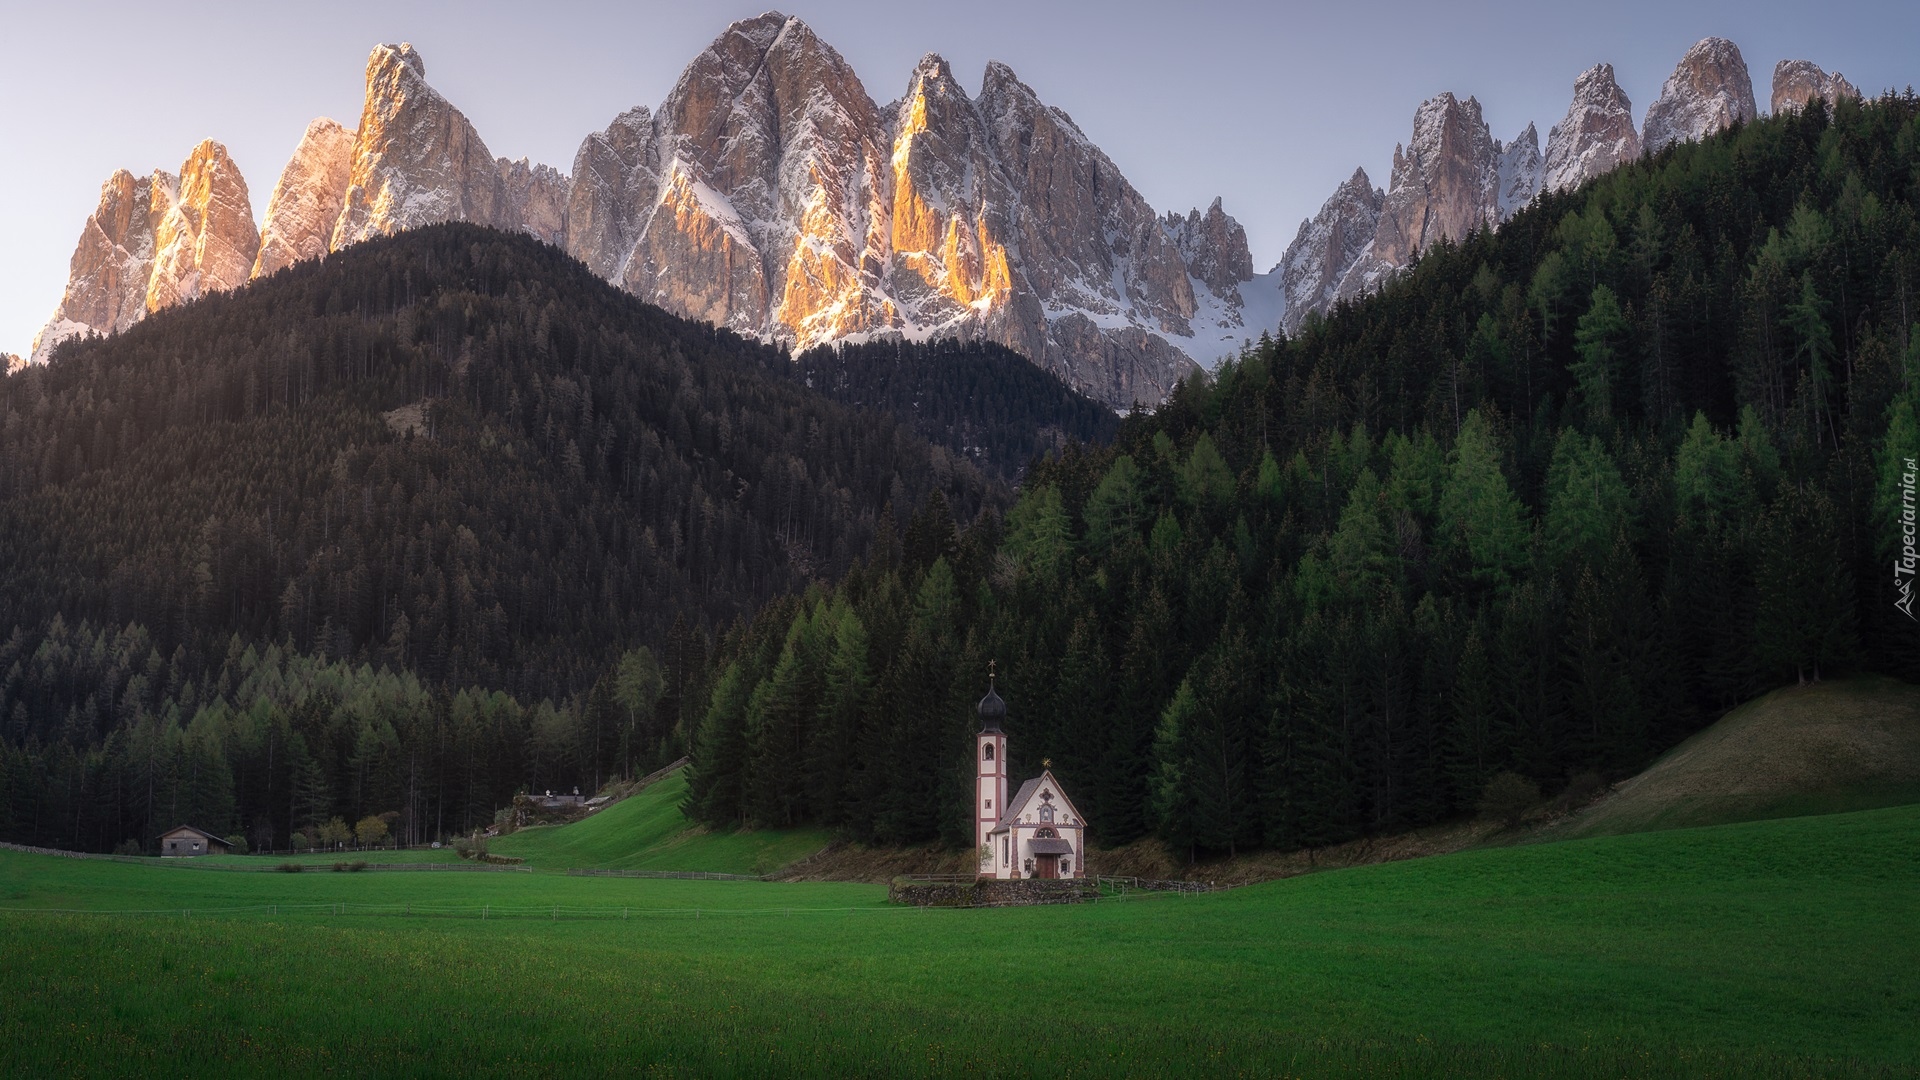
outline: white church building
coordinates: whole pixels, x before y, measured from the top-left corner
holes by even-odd
[[[1039,777],[1026,781],[1012,798],[1008,799],[1007,739],[1002,727],[1007,707],[990,683],[989,693],[978,704],[980,724],[976,748],[976,845],[980,856],[978,879],[1069,879],[1086,877],[1085,822],[1051,773],[1049,761]]]

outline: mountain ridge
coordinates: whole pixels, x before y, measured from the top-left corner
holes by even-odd
[[[1752,80],[1734,43],[1707,37],[1687,52],[1648,111],[1644,138],[1607,63],[1580,74],[1567,115],[1542,140],[1532,122],[1506,142],[1487,131],[1477,99],[1444,92],[1422,103],[1385,188],[1361,191],[1344,182],[1268,272],[1254,273],[1244,230],[1216,200],[1203,211],[1156,211],[1080,127],[999,61],[986,64],[978,95],[969,95],[935,52],[916,64],[899,99],[878,103],[846,60],[800,19],[773,12],[732,23],[687,65],[662,103],[627,109],[581,141],[569,171],[494,156],[472,123],[428,82],[424,58],[407,42],[372,49],[358,127],[315,119],[281,172],[257,229],[240,175],[218,142],[203,142],[176,173],[110,177],[76,247],[63,299],[29,353],[38,362],[69,337],[116,331],[203,288],[214,292],[376,235],[447,219],[523,231],[563,248],[624,289],[676,312],[797,350],[832,341],[959,339],[1004,344],[1117,409],[1160,402],[1178,379],[1236,353],[1268,331],[1296,333],[1309,314],[1376,288],[1434,242],[1501,224],[1542,190],[1563,190],[1678,139],[1695,139],[1756,115]],[[1858,96],[1850,82],[1805,60],[1782,60],[1774,71],[1774,111],[1804,107],[1814,97]],[[222,252],[256,252],[248,272],[220,265]],[[221,192],[196,190],[186,173],[224,178]]]

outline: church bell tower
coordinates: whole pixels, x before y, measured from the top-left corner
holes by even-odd
[[[1005,810],[1008,793],[1008,779],[1006,757],[1006,737],[1002,728],[1007,706],[994,689],[994,674],[989,664],[989,691],[980,701],[977,708],[980,724],[976,748],[977,783],[974,808],[976,851],[981,853],[978,877],[995,877],[991,853],[987,851],[989,836]]]

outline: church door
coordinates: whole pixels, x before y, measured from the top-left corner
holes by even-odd
[[[1038,878],[1051,880],[1059,878],[1058,867],[1058,855],[1054,854],[1037,855]]]

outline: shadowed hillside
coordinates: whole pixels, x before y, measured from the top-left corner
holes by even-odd
[[[1610,795],[1545,834],[1554,838],[1603,835],[1770,818],[1839,812],[1920,802],[1920,688],[1888,678],[1858,678],[1781,689],[1740,707],[1669,752],[1646,771],[1620,784]]]

